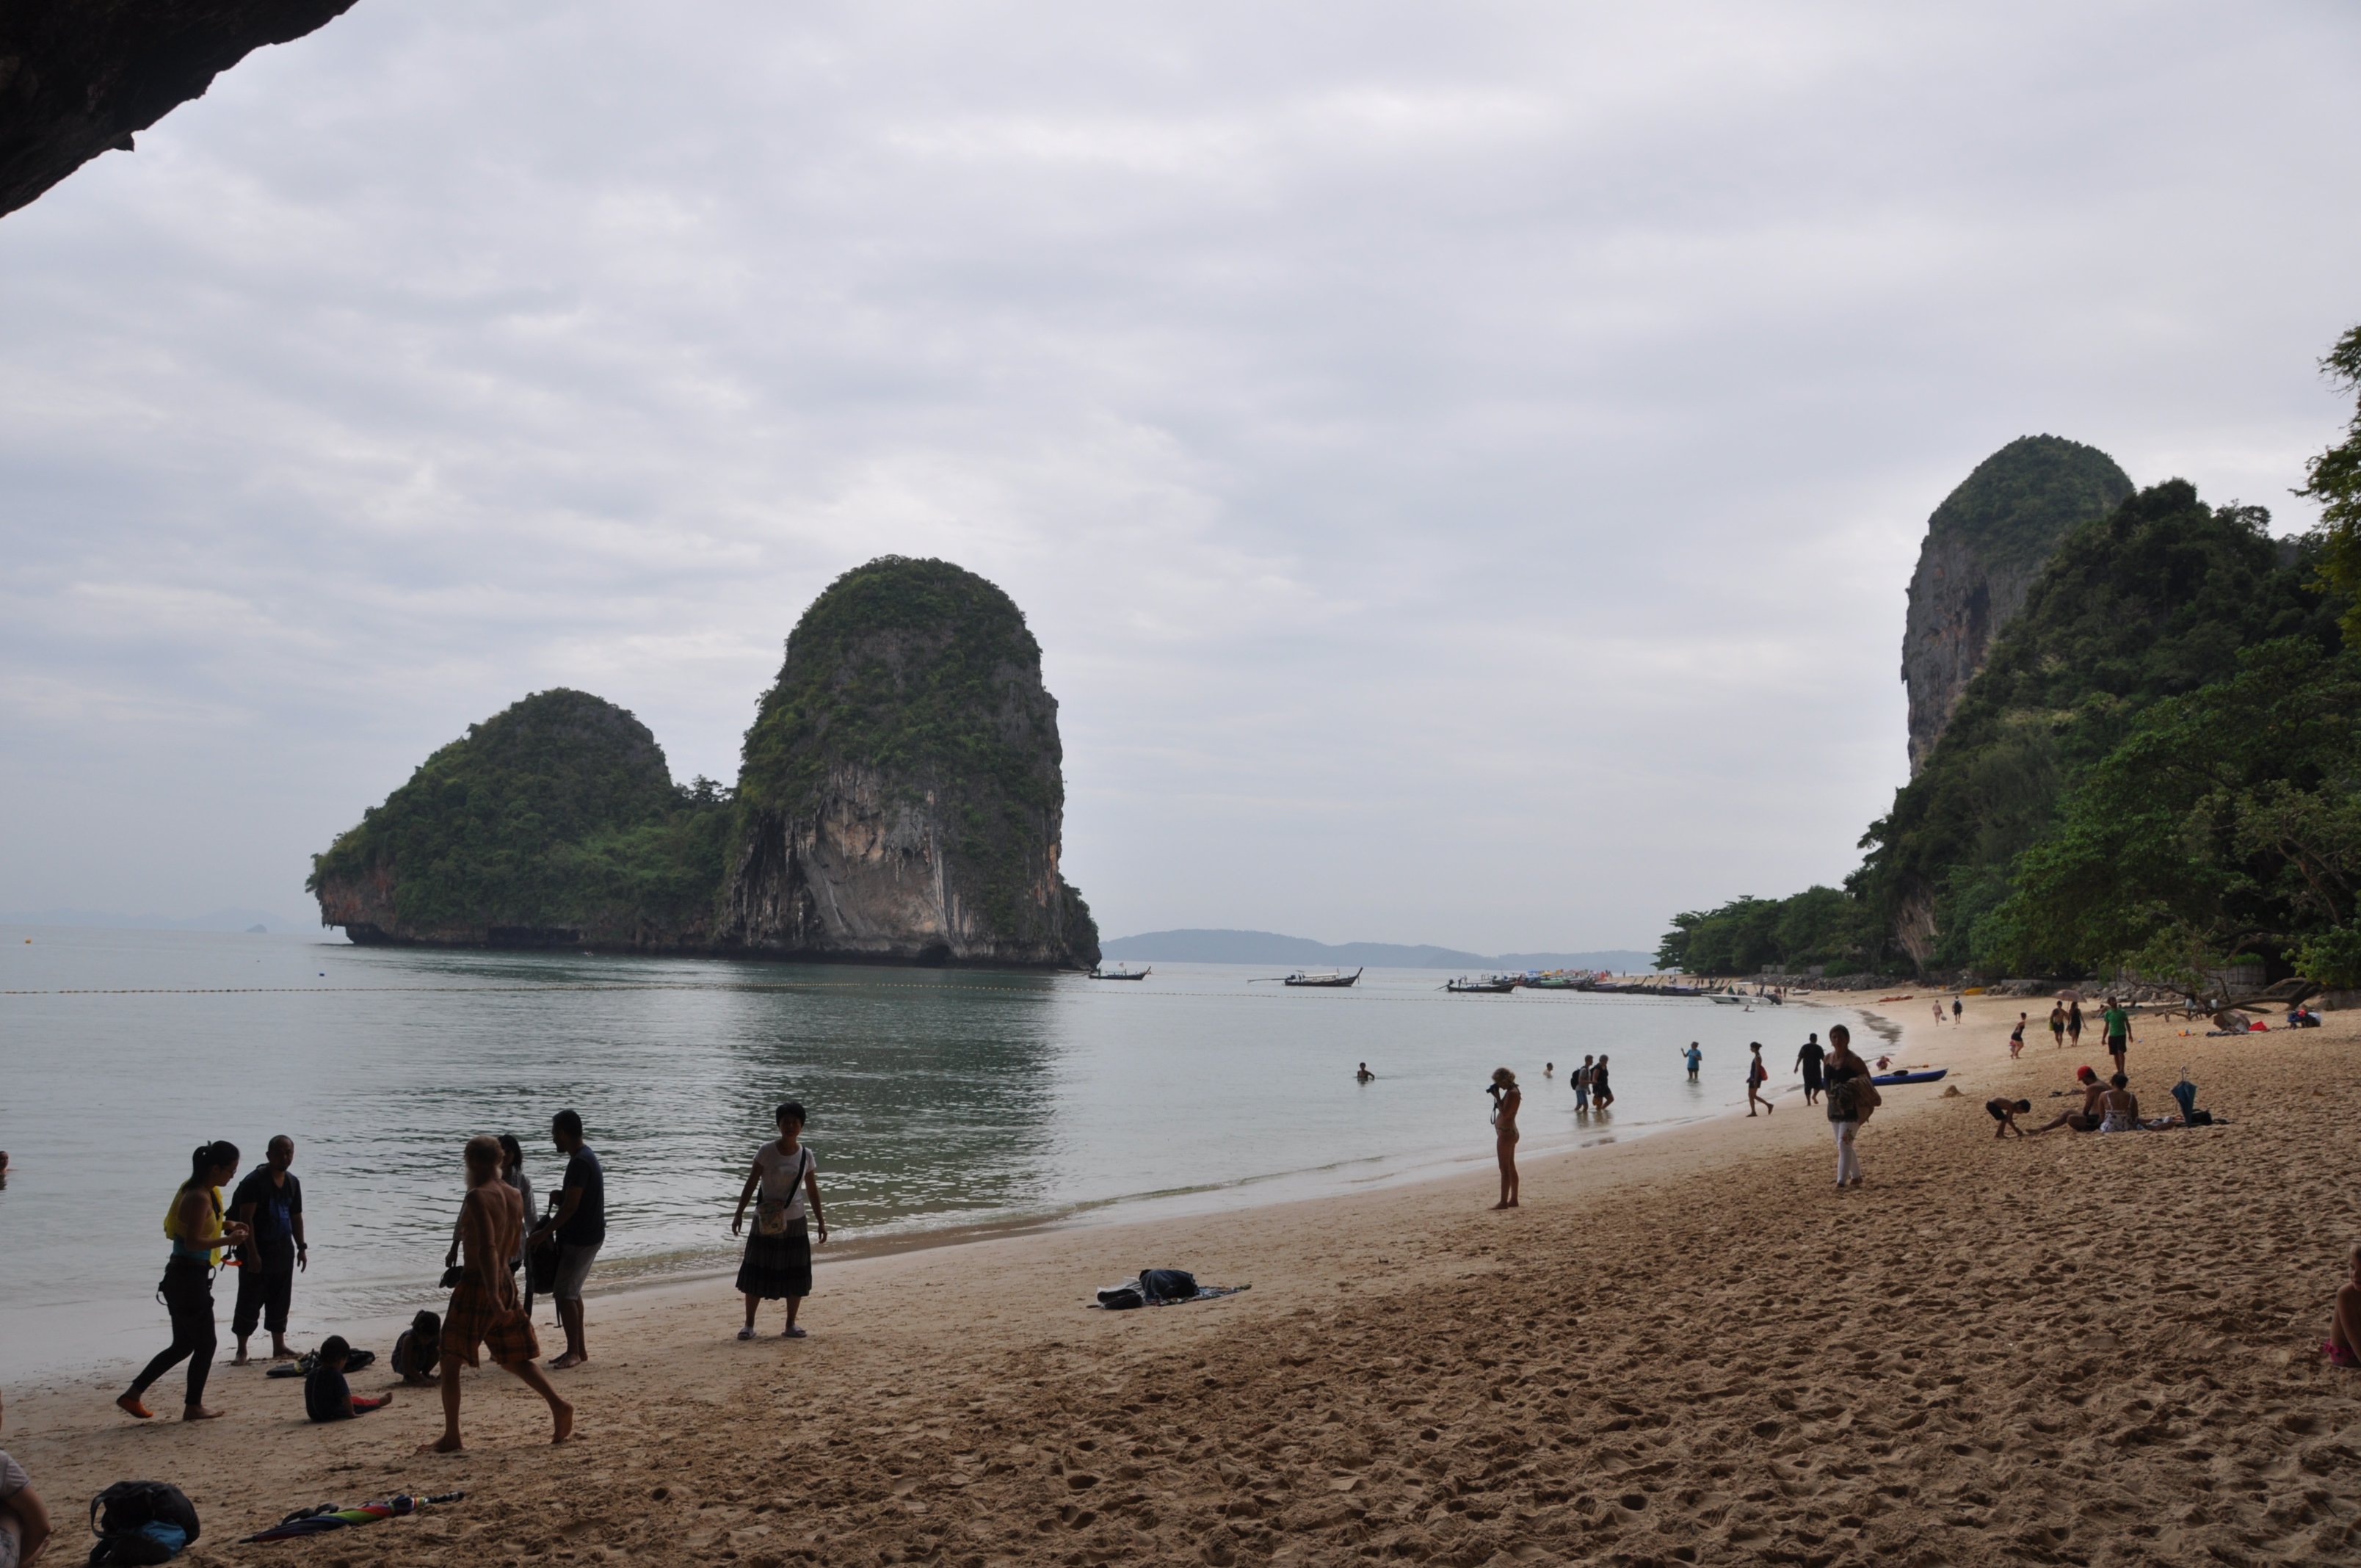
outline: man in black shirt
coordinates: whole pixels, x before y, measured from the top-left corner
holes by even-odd
[[[1823,1063],[1827,1054],[1818,1040],[1817,1033],[1814,1031],[1799,1051],[1795,1065],[1802,1072],[1806,1104],[1817,1103],[1823,1090]]]
[[[230,1217],[250,1227],[251,1240],[240,1251],[237,1289],[232,1326],[237,1347],[233,1365],[249,1364],[248,1341],[259,1322],[267,1327],[272,1340],[272,1360],[286,1361],[295,1358],[285,1340],[294,1273],[307,1266],[301,1183],[291,1172],[295,1145],[282,1134],[269,1140],[266,1161],[241,1182],[231,1198]]]
[[[582,1293],[588,1274],[605,1236],[603,1174],[596,1154],[585,1141],[581,1118],[575,1110],[558,1112],[552,1123],[553,1143],[569,1157],[556,1213],[535,1229],[535,1241],[554,1230],[560,1258],[552,1291],[568,1344],[565,1354],[549,1364],[552,1370],[568,1369],[588,1360]]]

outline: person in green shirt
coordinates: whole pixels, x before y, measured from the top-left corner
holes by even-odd
[[[2115,998],[2110,997],[2102,1017],[2107,1049],[2113,1058],[2115,1072],[2125,1072],[2125,1057],[2130,1039],[2130,1024],[2129,1014]]]

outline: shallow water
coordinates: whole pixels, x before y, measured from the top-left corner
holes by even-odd
[[[733,1256],[729,1213],[778,1100],[806,1103],[834,1243],[877,1245],[960,1227],[1244,1203],[1345,1190],[1490,1163],[1488,1074],[1505,1064],[1526,1084],[1523,1149],[1530,1155],[1647,1133],[1743,1105],[1744,1042],[1760,1038],[1779,1083],[1803,1036],[1850,1014],[1521,992],[1508,997],[1445,995],[1439,973],[1370,970],[1353,991],[1312,992],[1252,981],[1279,969],[1166,965],[1136,985],[1067,976],[675,959],[401,951],[264,936],[0,927],[0,1141],[13,1165],[0,1199],[0,1376],[141,1355],[161,1343],[161,1215],[196,1143],[226,1136],[254,1162],[273,1133],[295,1137],[313,1252],[295,1296],[295,1339],[430,1304],[462,1182],[458,1146],[477,1131],[516,1132],[540,1195],[563,1171],[545,1133],[552,1111],[577,1108],[607,1170],[610,1232],[596,1278],[718,1266]],[[1602,1050],[1615,1058],[1616,1107],[1577,1118],[1565,1083],[1569,1063]],[[1702,1083],[1688,1084],[1676,1051],[1694,1037],[1707,1052]],[[233,1276],[216,1286],[225,1337]]]

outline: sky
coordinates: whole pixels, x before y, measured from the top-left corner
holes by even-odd
[[[1841,879],[1907,771],[1899,657],[1906,587],[1928,512],[1993,449],[2045,431],[2103,447],[2141,485],[2176,476],[2310,527],[2291,488],[2352,411],[2316,362],[2361,313],[2361,211],[2349,199],[2361,12],[2346,5],[1611,5],[638,4],[365,0],[316,35],[258,54],[0,227],[0,908],[304,911],[310,858],[466,726],[551,685],[598,692],[649,724],[679,777],[734,778],[739,741],[797,615],[837,574],[883,553],[944,556],[1000,583],[1028,614],[1061,715],[1067,869],[1109,934],[1220,926],[1497,951],[1653,946],[1673,912]]]

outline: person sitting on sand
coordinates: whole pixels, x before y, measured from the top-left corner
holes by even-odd
[[[1759,1091],[1767,1080],[1767,1070],[1761,1058],[1762,1047],[1760,1042],[1750,1042],[1751,1060],[1747,1070],[1746,1084],[1750,1118],[1756,1114],[1754,1107],[1759,1103],[1766,1114],[1775,1110],[1775,1106],[1766,1100],[1760,1099]]]
[[[1368,1068],[1367,1063],[1364,1061],[1359,1064],[1355,1075],[1356,1081],[1364,1083],[1372,1080],[1375,1076]]]
[[[1495,1101],[1490,1117],[1496,1131],[1496,1151],[1501,1177],[1501,1200],[1493,1206],[1496,1210],[1519,1207],[1519,1179],[1515,1164],[1515,1147],[1519,1138],[1516,1119],[1522,1100],[1513,1072],[1505,1067],[1495,1069],[1488,1092]]]
[[[44,1504],[32,1488],[28,1475],[6,1452],[0,1452],[0,1568],[29,1568],[42,1553],[53,1532]]]
[[[445,1315],[441,1345],[441,1396],[445,1420],[444,1435],[421,1452],[456,1453],[464,1449],[459,1424],[462,1367],[478,1365],[478,1347],[489,1347],[494,1362],[538,1392],[549,1405],[554,1425],[553,1442],[562,1443],[572,1434],[575,1411],[556,1392],[535,1362],[540,1353],[530,1315],[522,1309],[507,1262],[521,1250],[524,1216],[521,1197],[500,1179],[501,1146],[491,1135],[478,1135],[466,1143],[464,1156],[468,1190],[461,1210],[462,1276]]]
[[[306,1376],[304,1396],[307,1417],[315,1423],[355,1419],[360,1414],[384,1408],[392,1402],[390,1392],[377,1398],[355,1398],[343,1373],[351,1354],[348,1342],[341,1335],[331,1335],[319,1345],[313,1370]]]
[[[2098,1097],[2097,1103],[2102,1118],[2098,1130],[2102,1133],[2118,1133],[2140,1130],[2137,1098],[2127,1089],[2127,1076],[2120,1071],[2111,1076],[2108,1087]]]
[[[1817,1103],[1823,1090],[1823,1075],[1822,1065],[1827,1054],[1819,1040],[1817,1033],[1812,1032],[1806,1044],[1799,1048],[1795,1065],[1802,1075],[1806,1105]]]
[[[2089,1132],[2097,1130],[2101,1118],[2097,1102],[2106,1090],[2106,1085],[2099,1080],[2092,1069],[2086,1065],[2077,1069],[2076,1079],[2083,1097],[2080,1106],[2061,1113],[2051,1122],[2033,1131],[2039,1133],[2063,1126],[2075,1131]]]
[[[2020,1138],[2026,1135],[2015,1123],[2015,1116],[2019,1113],[2028,1113],[2032,1109],[2031,1102],[2025,1100],[2010,1101],[2003,1097],[1987,1101],[1986,1110],[2000,1124],[1995,1133],[1995,1138],[2004,1138],[2014,1131]]]
[[[2361,1367],[2361,1242],[2347,1249],[2348,1279],[2338,1288],[2333,1305],[2329,1341],[2323,1346],[2323,1354],[2333,1365],[2348,1368]]]

